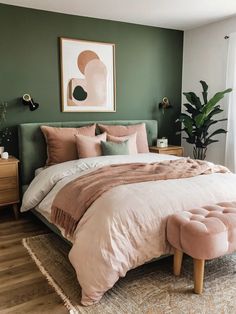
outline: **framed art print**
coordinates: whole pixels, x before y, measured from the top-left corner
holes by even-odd
[[[115,112],[115,59],[115,45],[108,43],[86,41],[66,38],[60,38],[61,48],[61,81],[62,111],[65,112]]]

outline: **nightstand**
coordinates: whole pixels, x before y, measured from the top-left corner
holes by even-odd
[[[0,206],[10,205],[12,204],[14,212],[15,217],[17,220],[19,212],[18,214],[18,212],[19,194],[19,185],[18,170],[18,166],[19,160],[14,157],[10,156],[8,160],[2,159],[0,157]]]
[[[164,154],[173,155],[182,157],[184,152],[183,151],[183,147],[179,146],[168,145],[170,146],[166,147],[162,147],[164,148],[154,146],[150,147],[149,146],[149,151],[153,153]]]

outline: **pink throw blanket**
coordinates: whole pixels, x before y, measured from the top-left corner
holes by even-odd
[[[56,196],[52,205],[51,218],[52,222],[65,229],[65,234],[72,236],[78,223],[86,211],[96,199],[100,197],[104,193],[114,187],[120,185],[151,181],[173,179],[187,178],[202,175],[217,173],[224,173],[229,172],[227,168],[209,163],[205,161],[195,160],[183,158],[181,159],[159,162],[150,164],[142,163],[137,163],[105,166],[83,176],[77,178],[62,188]]]

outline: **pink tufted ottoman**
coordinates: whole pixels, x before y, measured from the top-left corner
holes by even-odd
[[[167,239],[174,249],[174,275],[180,275],[183,253],[190,255],[194,260],[194,291],[199,294],[202,293],[203,286],[204,270],[205,260],[216,258],[223,255],[231,253],[236,250],[236,202],[227,202],[214,205],[206,206],[188,211],[183,211],[170,216],[167,222]]]

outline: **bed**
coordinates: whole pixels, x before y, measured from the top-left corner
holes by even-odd
[[[20,124],[18,129],[19,143],[19,147],[21,174],[21,185],[22,195],[26,191],[30,183],[35,176],[35,170],[44,167],[47,156],[47,148],[45,140],[41,130],[40,131],[40,126],[43,125],[55,127],[81,127],[95,123],[92,121],[75,121],[73,122],[52,122],[30,123]],[[156,144],[157,134],[158,129],[156,120],[127,120],[105,121],[100,121],[96,121],[96,123],[100,123],[114,125],[132,125],[141,123],[145,123],[149,147]],[[64,239],[67,242],[71,243],[61,235],[61,231],[53,224],[52,224],[38,211],[32,209],[33,214],[36,216],[54,232]],[[99,130],[96,130],[96,133],[99,133]]]
[[[34,178],[35,170],[45,165],[46,156],[46,145],[39,127],[43,125],[71,127],[78,127],[90,124],[93,122],[68,122],[66,123],[37,123],[20,125],[20,130],[19,134],[22,186],[23,191],[27,190],[25,194],[27,201],[23,202],[23,210],[33,209],[35,214],[49,226],[53,231],[58,233],[72,243],[69,258],[76,272],[78,280],[82,288],[82,304],[90,305],[99,301],[105,292],[111,288],[119,278],[125,276],[127,271],[153,259],[170,253],[170,248],[166,240],[166,223],[168,215],[175,212],[209,204],[236,200],[236,176],[219,167],[214,171],[204,175],[199,175],[177,179],[142,182],[116,186],[99,197],[88,209],[79,222],[72,238],[65,235],[63,228],[50,224],[50,218],[51,206],[55,196],[67,183],[87,173],[94,173],[96,169],[112,165],[130,164],[148,164],[164,162],[170,163],[180,159],[177,157],[150,153],[125,156],[104,156],[71,161],[66,162],[61,165],[56,165],[43,170]],[[157,137],[157,122],[152,120],[143,121],[101,121],[106,124],[129,125],[145,122],[147,132],[148,144],[153,145]],[[216,167],[212,164],[207,162],[207,166],[211,169]],[[187,164],[189,160],[182,160]]]

